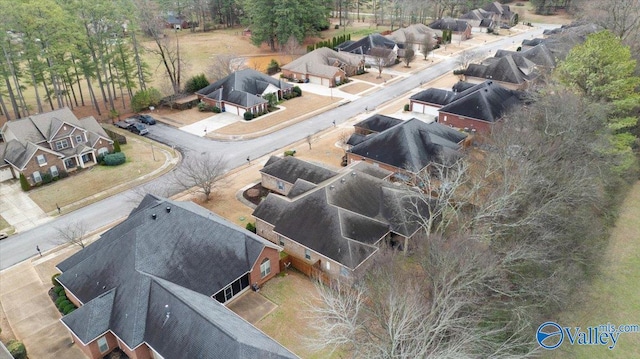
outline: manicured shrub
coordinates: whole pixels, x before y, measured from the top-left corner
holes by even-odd
[[[295,94],[296,97],[301,96],[302,96],[302,91],[299,86],[294,86],[292,89],[292,93]]]
[[[65,306],[62,308],[62,312],[65,316],[66,315],[70,313],[74,310],[75,310],[75,306],[72,304],[70,304]]]
[[[114,149],[114,153],[120,153],[121,151],[121,149],[119,141],[114,141],[113,146]]]
[[[53,177],[48,173],[43,173],[41,176],[43,184],[47,184],[52,182]]]
[[[68,301],[68,299],[64,293],[57,298],[55,302],[56,306],[56,307],[60,308],[62,304],[63,301]]]
[[[20,173],[20,177],[19,175],[20,180],[20,184],[23,191],[29,191],[31,187],[28,181],[24,175],[25,174]]]
[[[122,152],[116,152],[118,153],[108,154],[104,156],[104,164],[107,166],[116,166],[122,164],[126,162],[126,157],[124,153]]]
[[[51,281],[53,285],[54,286],[58,286],[60,285],[58,281],[57,280],[57,276],[58,278],[61,274],[59,273],[57,273],[53,275],[52,274]]]
[[[69,176],[68,172],[63,170],[59,170],[59,177],[60,179],[65,178],[67,178]]]
[[[221,113],[221,109],[217,106],[213,106],[212,108],[212,112],[217,113]]]
[[[252,223],[247,223],[245,228],[249,231],[255,233],[256,233],[256,228],[254,224]]]
[[[253,119],[254,117],[253,113],[252,113],[248,111],[246,111],[243,116],[244,116],[244,120],[249,121]]]
[[[66,297],[59,302],[55,301],[57,302],[56,305],[59,309],[61,309],[70,304],[72,303]]]
[[[278,63],[275,59],[272,59],[268,65],[267,68],[267,73],[268,75],[272,75],[280,71],[280,67]]]
[[[27,359],[27,352],[25,347],[23,343],[17,340],[10,340],[7,344],[7,348],[9,351],[12,357],[16,359]]]
[[[54,287],[54,291],[58,296],[59,297],[66,294],[65,293],[64,287],[58,285]]]
[[[288,150],[284,152],[284,156],[294,156],[296,152],[296,150]]]
[[[405,104],[404,107],[404,111],[408,111],[410,110],[410,106],[409,104]]]
[[[134,112],[139,112],[143,110],[147,109],[151,106],[156,106],[161,102],[162,96],[158,90],[154,88],[149,88],[145,90],[141,90],[135,93],[131,100],[131,106]]]
[[[185,92],[190,93],[192,93],[204,88],[209,85],[209,82],[204,74],[199,74],[188,79],[185,85]]]

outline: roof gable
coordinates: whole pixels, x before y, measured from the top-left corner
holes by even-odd
[[[516,91],[509,90],[491,81],[486,81],[463,92],[459,98],[447,105],[442,107],[439,111],[458,115],[490,122],[494,122],[500,119],[504,114],[507,111],[519,102],[519,97]]]
[[[285,90],[293,87],[292,85],[278,80],[252,69],[244,69],[235,72],[224,78],[219,80],[195,93],[205,97],[228,102],[245,107],[251,107],[257,104],[268,102],[260,96],[270,84],[281,90]]]
[[[267,165],[259,171],[263,173],[285,181],[292,184],[296,182],[297,179],[302,179],[311,183],[316,184],[326,180],[336,175],[338,173],[328,169],[296,158],[292,156],[286,156],[278,161],[273,162]]]

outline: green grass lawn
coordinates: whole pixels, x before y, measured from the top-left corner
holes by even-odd
[[[584,327],[610,323],[615,325],[628,324],[640,324],[640,182],[637,182],[632,188],[621,207],[620,214],[615,227],[612,231],[611,236],[599,276],[588,286],[583,287],[584,296],[578,302],[570,305],[571,310],[562,314],[557,322],[562,326]],[[640,333],[625,333],[620,335],[617,344],[613,350],[609,350],[606,346],[591,346],[569,345],[566,341],[557,349],[547,354],[545,358],[576,358],[580,359],[601,358],[640,358]]]
[[[0,218],[0,230],[2,230],[6,229],[10,227],[10,225],[1,215]]]
[[[160,148],[173,152],[165,146],[154,143],[152,148],[151,141],[127,133],[128,144],[120,146],[122,150],[126,155],[128,160],[125,164],[113,167],[97,165],[82,171],[67,178],[33,190],[29,193],[29,197],[46,212],[54,211],[57,204],[62,207],[87,199],[101,192],[108,191],[100,197],[85,201],[77,207],[67,209],[72,210],[87,205],[124,190],[139,183],[133,181],[143,175],[151,172],[162,166],[165,160],[165,155],[161,152]],[[131,184],[118,189],[113,188],[122,184]]]

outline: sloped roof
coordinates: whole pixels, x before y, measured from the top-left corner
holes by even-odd
[[[348,152],[415,173],[417,173],[432,162],[442,163],[444,157],[448,157],[450,152],[459,149],[459,143],[467,136],[457,131],[437,123],[428,124],[416,119],[410,119],[397,126],[369,137],[361,143],[351,148]],[[444,133],[451,133],[451,137],[455,132],[459,141],[453,142],[441,135]]]
[[[317,184],[336,175],[337,173],[324,167],[318,166],[291,156],[286,156],[276,161],[271,163],[262,168],[260,172],[282,180],[291,184],[295,183],[297,179],[302,179],[313,184]]]
[[[531,80],[537,76],[533,73],[525,74],[526,68],[520,68],[512,56],[506,56],[497,58],[496,57],[485,59],[482,64],[469,64],[467,68],[464,71],[464,75],[515,84],[521,84]]]
[[[162,326],[157,324],[157,317],[165,317],[164,309],[160,314],[155,304],[162,302],[162,307],[178,297],[175,307],[181,306],[181,314],[173,317],[180,322],[191,323],[193,331],[202,333],[209,341],[217,341],[220,346],[218,351],[200,351],[192,357],[212,358],[227,357],[241,358],[245,346],[248,339],[243,338],[227,341],[220,337],[220,333],[232,330],[238,332],[228,315],[203,318],[203,310],[216,311],[222,305],[209,297],[249,271],[265,247],[278,248],[259,236],[242,229],[190,202],[178,202],[147,195],[126,220],[103,234],[100,239],[58,265],[63,274],[57,279],[85,305],[62,320],[86,343],[96,338],[95,333],[108,321],[109,328],[132,349],[145,341],[164,357],[176,357],[159,341],[184,343],[179,347],[209,348],[209,343],[198,342],[204,338],[200,336],[189,337],[182,333],[162,330]],[[272,341],[245,321],[244,335]],[[171,287],[170,291],[163,293],[156,291],[158,286]],[[104,311],[108,305],[107,294],[113,298],[110,312]],[[274,358],[295,356],[282,348],[286,355],[274,354]],[[96,328],[89,328],[87,322],[96,324]],[[235,356],[226,356],[225,353],[241,353]],[[183,296],[178,295],[178,290],[187,293]],[[195,302],[188,302],[191,297]]]
[[[319,186],[294,198],[287,198],[271,193],[254,211],[253,216],[274,225],[274,231],[354,270],[378,249],[374,244],[390,231],[409,237],[419,229],[418,221],[406,212],[408,189],[367,174],[352,168]]]
[[[418,101],[422,102],[435,104],[443,106],[449,103],[456,98],[457,94],[455,92],[434,88],[429,88],[411,96],[410,100]]]
[[[252,107],[259,104],[268,102],[260,96],[270,84],[282,90],[294,87],[292,85],[273,78],[252,69],[244,69],[235,72],[224,78],[219,80],[196,92],[196,93],[211,99],[220,100],[224,101],[245,107]]]
[[[336,47],[339,51],[349,52],[350,53],[363,55],[370,54],[371,49],[380,48],[391,50],[396,46],[395,42],[381,35],[381,34],[376,33],[368,35],[357,41],[349,43],[346,42],[341,44]]]
[[[586,23],[574,22],[574,23],[557,28],[544,30],[543,34],[546,38],[539,38],[528,40],[524,40],[522,44],[526,46],[531,46],[540,44],[544,44],[552,54],[555,59],[559,60],[563,60],[574,46],[583,43],[589,34],[602,30],[603,28],[598,25],[590,23]]]
[[[392,117],[379,114],[375,114],[355,124],[354,127],[368,130],[372,132],[381,132],[399,124],[403,122],[402,120]]]
[[[517,61],[521,58],[527,59],[536,65],[541,67],[550,68],[554,68],[556,64],[556,60],[554,56],[547,46],[543,43],[537,45],[523,51],[516,51],[500,50],[496,51],[494,57],[502,57],[511,56]]]
[[[309,74],[324,77],[333,77],[337,71],[341,70],[341,65],[355,66],[359,66],[362,61],[362,57],[346,52],[338,52],[328,48],[319,48],[304,55],[286,65],[282,66],[282,69],[304,74]]]
[[[430,28],[440,30],[451,30],[455,32],[465,32],[470,25],[466,21],[457,19],[449,18],[443,18],[439,19],[428,25]]]
[[[419,44],[423,43],[425,39],[433,40],[433,43],[435,43],[436,33],[429,27],[423,24],[419,23],[420,24],[412,24],[404,28],[399,29],[386,36],[388,38],[392,40],[397,43],[403,44],[407,42],[407,35],[412,36],[413,38],[413,42]]]
[[[491,20],[495,13],[491,11],[487,11],[483,9],[479,8],[481,9],[474,9],[460,16],[459,18],[465,20],[475,20],[480,21],[488,19]]]
[[[511,11],[509,6],[508,5],[504,5],[496,1],[493,2],[488,4],[483,7],[483,10],[493,12],[500,15],[501,19],[508,21],[512,21],[512,20],[515,15],[515,13]]]
[[[376,166],[373,166],[365,162],[357,161],[344,169],[344,171],[349,171],[356,170],[377,178],[385,179],[394,173],[390,171]]]
[[[507,89],[491,81],[486,81],[461,93],[457,99],[449,104],[442,107],[439,111],[489,122],[494,122],[500,119],[504,114],[508,110],[520,102],[518,92]]]
[[[477,85],[469,82],[463,81],[459,81],[451,87],[454,92],[462,92],[467,90]]]

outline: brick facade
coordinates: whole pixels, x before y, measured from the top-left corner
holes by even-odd
[[[279,259],[279,251],[276,249],[268,247],[265,247],[255,263],[249,275],[250,281],[250,285],[256,283],[260,286],[276,275],[280,272]],[[266,276],[262,278],[261,271],[261,265],[265,259],[269,259],[270,263],[270,273]]]
[[[464,117],[449,113],[440,112],[438,122],[444,125],[448,125],[456,128],[474,130],[480,133],[489,133],[491,130],[492,123],[480,120],[469,118]]]
[[[293,186],[293,184],[277,178],[273,176],[262,173],[261,176],[261,183],[263,187],[268,189],[276,193],[286,196],[289,192]]]
[[[50,152],[45,151],[38,149],[32,157],[25,167],[22,172],[27,179],[30,185],[36,185],[36,180],[34,177],[34,173],[38,172],[40,175],[40,179],[39,184],[42,180],[42,176],[46,174],[52,175],[51,171],[53,166],[57,167],[58,172],[66,171],[63,160],[58,157]],[[42,165],[38,163],[38,156],[44,156],[45,161]]]

